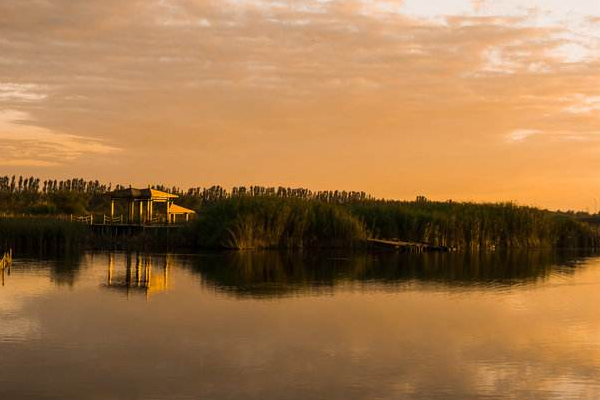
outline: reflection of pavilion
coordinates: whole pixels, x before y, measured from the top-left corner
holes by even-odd
[[[115,254],[108,254],[108,270],[106,287],[113,289],[125,291],[128,297],[130,292],[145,293],[147,299],[153,294],[167,290],[169,286],[169,273],[171,261],[168,254],[164,256],[164,260],[160,262],[159,258],[148,255],[143,255],[138,253],[134,255],[130,253],[125,255],[125,267],[120,269],[115,266]]]
[[[12,264],[12,250],[8,251],[3,253],[0,253],[0,263],[1,285],[5,287],[5,270],[10,277],[11,266]]]
[[[1,286],[5,286],[5,275],[6,275],[10,276],[11,272],[11,270],[10,263],[8,266],[4,268],[0,268],[1,282]]]

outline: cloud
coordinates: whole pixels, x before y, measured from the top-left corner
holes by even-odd
[[[510,132],[506,136],[507,143],[522,143],[528,140],[536,138],[539,140],[541,138],[555,142],[596,142],[600,141],[600,131],[575,132],[573,131],[564,131],[553,129],[549,129],[544,131],[532,129],[517,129]]]
[[[0,82],[0,101],[16,101],[14,102],[23,101],[27,102],[34,101],[39,101],[43,100],[48,96],[44,93],[41,93],[42,88],[38,85],[32,84],[4,83]]]
[[[529,1],[318,1],[115,0],[76,2],[68,0],[47,0],[43,2],[0,2],[0,109],[24,112],[22,118],[9,118],[12,135],[1,140],[4,149],[20,159],[63,164],[87,156],[91,160],[107,156],[128,164],[131,179],[146,180],[177,179],[177,184],[203,184],[205,179],[224,184],[250,182],[364,189],[389,198],[424,192],[455,197],[473,190],[474,173],[485,163],[485,176],[505,175],[509,164],[516,171],[548,171],[560,176],[551,163],[568,137],[591,140],[600,129],[600,120],[594,99],[600,96],[600,28],[593,8],[583,2]],[[595,158],[583,156],[589,146],[570,139],[570,152],[585,171],[596,168]],[[123,168],[105,166],[85,172],[114,182],[124,176]],[[451,165],[457,177],[447,188],[430,178]],[[535,165],[517,147],[542,146]],[[177,178],[163,165],[179,165]],[[403,175],[380,171],[413,171]],[[63,155],[40,158],[39,153]],[[28,153],[14,148],[36,148]],[[112,148],[129,149],[117,154]],[[526,202],[532,195],[522,191]],[[507,181],[516,182],[517,172]],[[517,141],[527,146],[509,146]]]
[[[514,130],[507,135],[507,140],[510,142],[521,142],[535,135],[538,135],[542,133],[541,131],[532,129],[516,129],[518,130]]]
[[[600,111],[600,96],[586,96],[579,94],[573,96],[566,101],[573,103],[564,109],[567,113],[579,114],[588,114]]]
[[[100,140],[53,132],[47,129],[34,126],[29,115],[23,112],[11,110],[0,111],[0,152],[2,156],[0,160],[0,165],[7,166],[25,166],[48,167],[71,162],[83,156],[98,155],[106,155],[118,153],[120,149],[103,144]]]

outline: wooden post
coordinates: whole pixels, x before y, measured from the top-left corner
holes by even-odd
[[[166,203],[166,224],[170,224],[170,202],[167,198]]]
[[[149,201],[148,210],[148,214],[149,222],[152,222],[153,214],[153,203],[152,199],[150,200]]]
[[[144,202],[145,201],[141,200],[139,202],[139,221],[140,225],[144,223]]]
[[[131,225],[134,221],[134,214],[135,204],[133,199],[129,201],[128,211],[129,211],[128,221]]]

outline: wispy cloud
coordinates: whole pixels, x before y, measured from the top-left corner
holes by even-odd
[[[587,96],[579,94],[573,96],[569,99],[572,104],[564,109],[567,112],[575,114],[587,114],[595,112],[600,112],[600,96]]]
[[[511,143],[520,142],[522,142],[527,139],[535,135],[538,135],[543,133],[544,132],[538,130],[532,129],[518,129],[511,131],[507,136],[507,141]]]
[[[33,125],[29,114],[23,112],[11,110],[0,111],[0,159],[0,165],[9,166],[30,166],[45,167],[58,165],[71,162],[83,156],[98,155],[105,155],[118,153],[120,149],[104,144],[102,140],[54,132],[48,129]]]
[[[47,94],[42,92],[43,89],[40,85],[32,84],[4,83],[0,82],[0,101],[11,101],[16,102],[23,101],[27,102],[43,100],[47,98]]]

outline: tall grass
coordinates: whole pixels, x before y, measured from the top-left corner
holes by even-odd
[[[12,248],[19,252],[25,253],[38,252],[59,252],[75,250],[85,245],[89,237],[89,231],[85,225],[80,224],[54,218],[32,217],[18,217],[4,218],[0,218],[0,245],[5,247]]]
[[[421,201],[417,202],[376,201],[370,200],[340,204],[324,203],[314,199],[282,198],[268,196],[227,198],[199,209],[200,216],[191,232],[197,235],[195,242],[200,247],[220,247],[237,249],[258,248],[353,247],[367,237],[423,242],[462,249],[518,248],[600,248],[600,232],[598,228],[577,220],[571,216],[508,203],[484,204]]]
[[[352,214],[364,222],[371,235],[384,238],[397,238],[465,249],[495,248],[499,247],[514,248],[552,247],[557,248],[596,248],[600,246],[600,232],[598,228],[580,221],[569,215],[520,206],[510,203],[483,204],[446,202],[411,202],[375,201],[348,205]]]
[[[226,199],[203,208],[194,225],[196,236],[196,244],[201,247],[218,247],[236,249],[271,248],[338,247],[353,247],[362,239],[366,238],[366,231],[363,224],[346,209],[314,200],[286,199],[271,197],[240,197]]]

